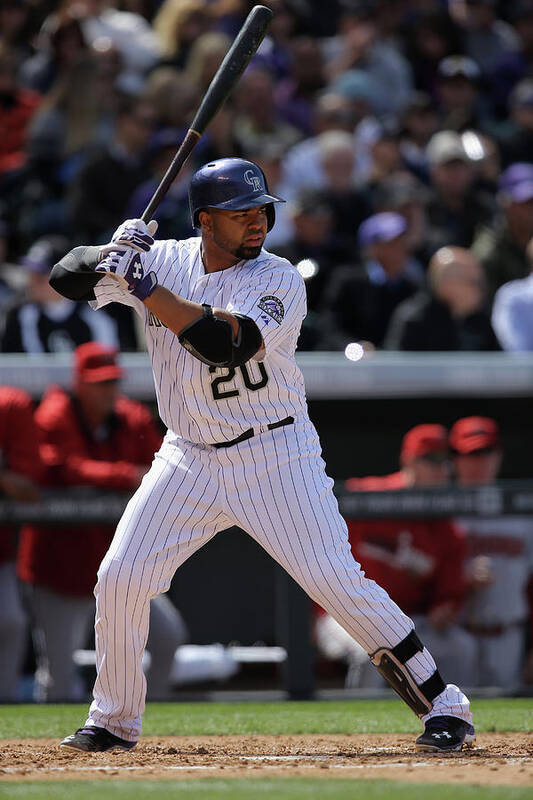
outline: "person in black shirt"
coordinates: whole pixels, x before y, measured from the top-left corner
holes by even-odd
[[[392,212],[381,212],[370,217],[359,227],[358,238],[363,259],[358,263],[339,266],[333,272],[326,290],[321,318],[321,328],[324,334],[319,349],[332,350],[344,349],[350,342],[364,342],[376,348],[381,347],[392,314],[398,305],[416,292],[423,279],[423,269],[412,256],[407,235],[407,221],[402,215]]]
[[[37,240],[21,261],[21,267],[26,270],[28,278],[26,295],[14,301],[6,311],[5,325],[0,335],[0,351],[14,353],[34,353],[71,352],[80,344],[94,340],[117,347],[120,343],[119,329],[115,320],[105,311],[93,312],[86,303],[77,303],[62,297],[49,286],[48,279],[51,268],[64,254],[69,245],[63,236],[51,235]]]
[[[486,287],[482,268],[479,262],[468,250],[457,247],[443,247],[431,259],[428,269],[428,289],[400,304],[392,317],[385,341],[385,347],[392,350],[417,351],[493,351],[501,349],[491,325],[489,312],[485,305]]]

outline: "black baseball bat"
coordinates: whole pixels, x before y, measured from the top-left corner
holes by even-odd
[[[193,121],[171,163],[143,213],[141,219],[146,223],[152,218],[155,211],[209,123],[215,115],[235,85],[262,41],[273,15],[272,11],[265,6],[257,5],[252,8],[241,29],[213,78],[207,90]]]

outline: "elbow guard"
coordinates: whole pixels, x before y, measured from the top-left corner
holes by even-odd
[[[239,330],[236,341],[233,337],[233,331],[230,323],[213,315],[211,306],[203,303],[203,316],[189,325],[179,334],[178,338],[183,347],[202,362],[215,367],[234,367],[243,365],[258,352],[262,344],[262,336],[255,322],[250,318],[240,314],[233,314],[239,320]]]

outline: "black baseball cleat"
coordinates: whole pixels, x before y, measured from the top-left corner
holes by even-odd
[[[460,751],[464,745],[471,747],[475,739],[475,731],[473,726],[461,719],[451,716],[435,716],[426,721],[424,733],[419,736],[416,741],[416,750],[436,753]]]
[[[95,726],[87,726],[77,730],[74,734],[69,735],[60,742],[60,746],[67,747],[86,752],[101,752],[115,749],[126,750],[131,750],[135,747],[136,743],[125,740],[111,733],[103,728]]]

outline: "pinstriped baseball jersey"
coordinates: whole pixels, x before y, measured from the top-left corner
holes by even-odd
[[[180,345],[176,335],[161,324],[140,301],[133,297],[112,278],[106,277],[99,282],[95,291],[97,300],[91,304],[97,308],[114,301],[130,303],[143,318],[147,345],[154,373],[159,413],[165,425],[180,437],[192,442],[204,444],[231,440],[250,427],[263,431],[268,424],[290,416],[301,417],[307,414],[303,377],[293,357],[301,324],[306,314],[305,288],[300,274],[289,262],[263,249],[256,259],[239,262],[231,268],[209,273],[205,272],[200,252],[201,238],[192,238],[182,241],[157,241],[149,252],[141,257],[144,270],[156,272],[159,284],[189,300],[222,308],[248,316],[257,323],[265,343],[265,355],[261,361],[252,359],[240,368],[213,368],[201,362]]]

